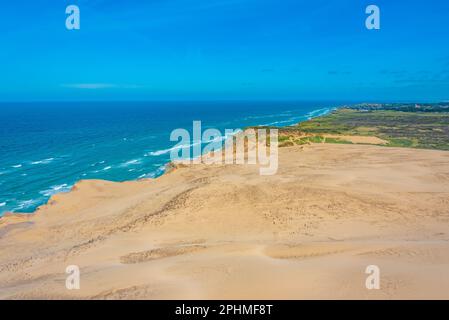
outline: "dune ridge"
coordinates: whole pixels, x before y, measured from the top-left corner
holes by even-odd
[[[7,299],[237,299],[242,298],[265,299],[304,299],[315,298],[334,299],[449,298],[449,152],[363,145],[313,144],[305,146],[286,147],[279,150],[279,170],[275,176],[260,176],[258,167],[253,165],[211,165],[201,164],[175,167],[160,178],[119,183],[97,180],[79,181],[69,193],[55,195],[32,216],[5,216],[0,221],[0,299]],[[367,290],[365,286],[365,267],[374,264],[381,269],[381,290]],[[81,290],[66,290],[66,265],[79,265],[81,273]]]

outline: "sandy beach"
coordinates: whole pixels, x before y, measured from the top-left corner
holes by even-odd
[[[261,176],[256,165],[195,165],[176,169],[159,178],[120,183],[96,180],[80,181],[70,193],[56,195],[33,215],[7,216],[0,219],[0,299],[311,299],[449,299],[449,152],[363,145],[335,144],[314,144],[280,148],[278,174],[271,176]],[[66,290],[67,265],[78,265],[81,273],[81,290]],[[365,286],[367,265],[377,265],[380,269],[380,290],[368,290]]]

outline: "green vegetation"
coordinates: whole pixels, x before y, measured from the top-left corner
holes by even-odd
[[[372,105],[365,104],[338,110],[330,114],[301,123],[296,126],[280,129],[280,146],[300,145],[311,143],[352,143],[339,137],[326,138],[322,135],[370,136],[374,136],[388,141],[387,146],[396,147],[421,148],[430,149],[449,150],[449,108],[444,104],[439,104],[420,106],[409,104],[403,105],[399,104]],[[432,112],[434,106],[436,111]],[[385,105],[385,110],[381,107]],[[406,112],[400,110],[407,110]]]
[[[330,143],[349,144],[353,142],[345,140],[341,138],[335,138],[325,137],[318,135],[311,135],[298,138],[294,136],[289,134],[289,132],[281,131],[279,138],[279,146],[282,147],[297,145],[306,145],[312,143]],[[290,131],[297,131],[297,129]]]
[[[287,141],[291,140],[290,139],[290,137],[286,136],[279,136],[278,140],[280,144],[281,143]]]
[[[440,103],[394,103],[372,104],[366,103],[354,105],[349,107],[350,109],[357,110],[371,111],[380,110],[387,110],[407,112],[449,112],[449,102],[442,102]]]
[[[353,142],[349,141],[343,139],[335,138],[331,138],[327,137],[325,141],[326,143],[330,143],[345,144],[353,144],[351,143]]]
[[[312,136],[308,138],[311,143],[322,143],[324,142],[324,138],[322,136],[318,135],[314,136]]]
[[[294,142],[298,145],[302,145],[309,144],[310,142],[308,138],[306,137],[307,138],[302,138],[294,140]]]

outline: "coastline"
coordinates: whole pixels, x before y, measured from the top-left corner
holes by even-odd
[[[339,144],[314,144],[279,148],[280,171],[269,179],[259,175],[257,168],[250,165],[227,166],[202,164],[181,167],[156,179],[118,183],[101,180],[80,181],[72,192],[57,195],[35,215],[23,217],[9,217],[0,223],[0,299],[249,299],[399,299],[408,298],[447,299],[449,273],[447,197],[449,193],[448,177],[443,174],[449,169],[449,153],[445,151]],[[378,264],[382,272],[381,290],[367,290],[364,285],[366,265]],[[81,290],[65,289],[65,267],[76,264],[81,269]]]
[[[74,187],[80,182],[84,180],[98,180],[99,178],[94,177],[87,179],[81,179],[71,183],[66,182],[55,187],[62,191],[54,190],[42,190],[38,192],[41,194],[48,194],[47,200],[39,205],[31,212],[23,212],[18,209],[11,211],[6,211],[0,212],[0,219],[6,215],[19,215],[35,214],[41,206],[44,206],[50,202],[52,197],[56,195],[71,192]],[[156,179],[165,174],[170,163],[170,161],[164,163],[154,172],[148,173],[134,179],[128,179],[121,181],[113,181],[116,182],[121,182],[136,181],[150,179]],[[305,121],[326,115],[342,107],[336,106],[338,107],[327,107],[323,108],[321,107],[310,112],[302,116],[296,116],[299,117],[306,117]],[[275,122],[260,124],[256,126],[272,126],[274,125],[279,128],[283,128],[297,125],[299,122],[287,125],[279,126],[280,121],[275,121]],[[168,148],[170,149],[148,152],[158,156],[161,151],[170,151],[173,147]],[[241,131],[245,129],[245,127],[235,128]],[[28,202],[38,201],[38,199],[30,199]],[[114,180],[100,179],[107,181],[112,181]],[[253,115],[255,118],[257,115]],[[149,177],[143,177],[145,176],[151,176]]]
[[[408,112],[419,111],[425,118],[416,117],[415,122],[427,121],[430,113],[434,108],[441,115],[447,114],[448,106],[443,103],[416,104],[406,103],[374,104],[362,103],[360,104],[347,104],[331,107],[319,108],[298,117],[305,118],[302,121],[291,123],[287,125],[280,126],[278,121],[246,127],[239,127],[240,133],[247,128],[271,127],[280,129],[280,139],[288,139],[278,145],[281,147],[321,142],[330,143],[341,143],[377,145],[392,147],[399,146],[397,147],[427,148],[427,144],[432,145],[433,141],[427,141],[418,146],[415,139],[407,141],[402,138],[401,139],[391,138],[379,132],[373,132],[357,131],[355,127],[351,130],[335,131],[334,129],[345,123],[334,122],[329,128],[328,124],[321,125],[320,122],[325,119],[334,118],[333,115],[339,115],[341,110],[351,110],[362,115],[369,115],[368,119],[375,112],[385,113],[392,112],[406,111],[406,113],[399,113],[394,115],[405,114]],[[18,210],[14,211],[5,211],[0,214],[0,218],[5,214],[33,214],[42,206],[48,203],[53,195],[70,192],[73,187],[79,182],[85,180],[96,180],[101,178],[94,177],[87,179],[80,179],[69,185],[66,183],[57,187],[62,192],[51,192],[45,202],[36,207],[34,211],[22,212]],[[168,160],[156,170],[160,173],[151,176],[151,174],[144,174],[145,177],[138,177],[134,179],[127,179],[118,181],[107,179],[102,180],[119,182],[136,181],[156,178],[166,174],[166,169],[170,164],[170,160]],[[437,126],[435,130],[441,131],[440,137],[434,139],[447,140],[444,144],[438,147],[432,147],[429,149],[445,150],[449,150],[449,140],[441,137],[445,132]],[[296,131],[306,133],[298,141]],[[424,131],[425,127],[422,128],[411,126],[414,131]],[[435,122],[439,121],[443,121],[440,126],[446,122],[446,118],[436,118]],[[397,124],[390,121],[387,125],[393,127]],[[162,151],[166,153],[170,152],[174,147]],[[366,125],[359,128],[364,130],[370,125]],[[404,132],[399,131],[399,137],[403,136]],[[157,154],[162,150],[149,152]],[[383,122],[388,118],[382,115]],[[221,136],[223,143],[226,137]],[[256,115],[248,118],[258,118]],[[355,122],[350,117],[348,121]],[[318,126],[318,131],[313,127]]]
[[[447,209],[449,190],[449,151],[377,145],[362,139],[351,143],[339,143],[331,136],[331,142],[313,140],[303,144],[295,143],[279,148],[279,171],[273,176],[261,176],[257,167],[249,164],[234,165],[214,164],[170,165],[171,169],[157,179],[117,182],[102,180],[80,180],[71,191],[55,195],[34,214],[10,215],[0,219],[0,299],[448,299],[449,275],[449,217]],[[315,134],[309,130],[330,129],[323,124],[341,118],[338,112],[325,118],[318,118],[285,131],[291,133],[304,127],[313,138]],[[68,265],[79,267],[81,274],[81,290],[68,290],[65,286],[65,271]],[[381,271],[380,289],[368,290],[365,284],[367,266],[377,266]],[[302,141],[296,136],[290,142]]]

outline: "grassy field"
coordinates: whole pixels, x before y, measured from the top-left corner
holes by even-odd
[[[304,122],[292,127],[280,129],[280,146],[300,145],[310,143],[352,143],[337,136],[373,136],[387,141],[386,146],[449,150],[449,112],[407,112],[391,110],[371,110],[349,109],[339,109],[333,113]],[[332,135],[332,137],[325,137],[325,135]]]

